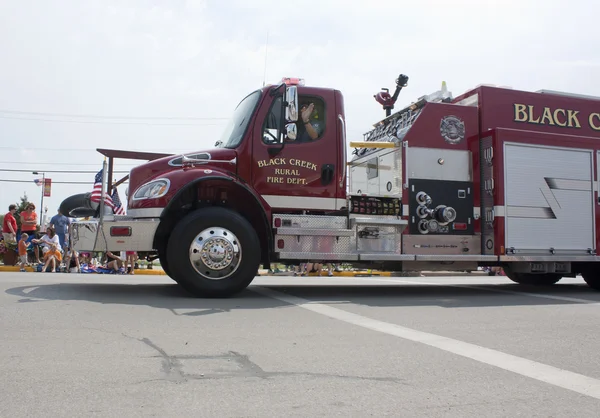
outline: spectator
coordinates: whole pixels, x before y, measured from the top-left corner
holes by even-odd
[[[24,211],[20,212],[21,224],[21,233],[28,233],[28,242],[32,242],[36,238],[37,222],[37,214],[35,211],[35,205],[32,203],[28,203]],[[40,263],[38,247],[34,248],[35,259],[36,263]]]
[[[79,257],[79,253],[78,255],[77,251],[72,248],[71,248],[66,255],[65,259],[65,263],[66,267],[68,273],[81,273],[81,267]]]
[[[17,224],[16,220],[14,216],[17,210],[17,206],[14,204],[9,205],[9,210],[4,217],[2,228],[3,236],[5,242],[16,242],[17,232]]]
[[[43,245],[42,250],[44,254],[44,259],[45,263],[42,271],[45,272],[50,264],[52,264],[52,271],[56,271],[56,269],[60,264],[62,260],[62,251],[58,237],[52,227],[48,227],[45,235],[41,238],[32,240],[33,243]]]
[[[136,251],[126,251],[126,256],[125,265],[127,274],[129,274],[133,275],[134,273],[135,267],[135,263],[138,258],[138,255]]]
[[[107,251],[106,256],[107,261],[107,265],[106,268],[112,270],[116,272],[120,272],[120,270],[123,266],[124,263],[122,258],[116,255],[110,251]]]
[[[20,260],[20,271],[23,272],[25,271],[25,266],[28,264],[27,259],[27,248],[30,244],[31,243],[27,241],[28,237],[28,234],[24,233],[23,233],[20,240],[18,244],[18,252]]]
[[[51,218],[49,226],[53,227],[56,232],[57,237],[58,236],[61,248],[65,251],[67,250],[66,243],[66,236],[68,232],[69,219],[65,216],[58,210],[56,215]]]

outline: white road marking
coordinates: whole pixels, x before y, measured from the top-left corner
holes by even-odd
[[[258,286],[248,288],[258,293],[281,301],[325,316],[368,329],[423,344],[489,365],[559,387],[598,399],[600,399],[600,380],[576,373],[480,346],[446,337],[416,330],[390,323],[369,318],[326,305]]]
[[[395,279],[390,279],[372,278],[368,280],[384,283],[393,283],[408,284],[425,285],[451,287],[455,287],[485,291],[532,297],[550,299],[562,301],[580,303],[590,305],[600,305],[600,302],[592,300],[562,296],[539,293],[535,293],[516,291],[501,289],[495,289],[491,286],[487,287],[483,287],[467,285],[443,283],[439,282],[435,283],[422,281],[414,281]]]
[[[39,289],[40,286],[33,286],[22,290],[22,293],[28,294],[33,291]]]

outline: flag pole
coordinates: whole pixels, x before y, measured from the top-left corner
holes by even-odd
[[[105,181],[107,173],[106,171],[107,167],[106,157],[105,159],[104,157],[102,175],[101,196],[100,204],[99,209],[100,209],[99,220],[99,228],[102,228],[102,223],[104,216],[104,210],[106,194],[105,193],[105,187],[106,183]]]
[[[42,184],[41,188],[42,190],[41,195],[40,214],[40,220],[39,218],[40,224],[40,233],[44,232],[43,231],[44,225],[42,224],[43,220],[43,207],[45,188],[45,172],[42,172],[43,177],[42,180]]]

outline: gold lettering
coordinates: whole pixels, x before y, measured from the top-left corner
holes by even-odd
[[[545,106],[541,121],[541,124],[548,124],[553,126],[555,125],[554,121],[552,117],[551,109]]]
[[[275,158],[270,160],[270,164],[268,165],[285,165],[286,163],[285,158]]]
[[[297,166],[309,169],[317,172],[317,168],[316,164],[306,161],[294,159],[290,159],[290,165]]]
[[[566,113],[564,109],[556,109],[553,114],[554,119],[555,123],[559,126],[564,127],[567,125],[566,117]],[[560,121],[557,114],[562,113],[563,119],[564,117],[565,122],[560,122]]]
[[[280,177],[272,177],[270,176],[266,178],[266,182],[269,183],[284,184],[284,178]]]
[[[600,131],[600,113],[591,113],[589,116],[589,124],[591,128],[592,129],[596,131]],[[598,125],[595,124],[594,119],[597,119],[599,123],[598,124]]]
[[[527,120],[526,105],[522,104],[514,104],[515,121],[520,122],[526,122]]]
[[[534,107],[533,105],[529,105],[528,107],[529,113],[529,117],[528,122],[531,123],[537,124],[540,122],[540,118],[538,116],[538,118],[534,120],[533,118],[534,112]]]
[[[567,109],[553,109],[550,107],[544,107],[541,115],[535,113],[535,105],[513,104],[514,108],[514,122],[525,122],[533,124],[537,124],[575,128],[581,128],[581,124],[579,120],[579,116],[580,111]],[[589,115],[589,120],[590,127],[597,126],[595,121],[591,119],[597,118],[600,123],[600,113]]]
[[[269,166],[273,166],[286,165],[286,159],[284,158],[275,158],[273,159],[268,160],[270,161],[264,160],[262,160],[258,161],[258,167],[261,168]]]
[[[581,128],[581,126],[577,118],[577,113],[578,115],[579,111],[568,110],[568,126],[571,127]],[[573,123],[574,121],[575,125],[574,127]]]
[[[306,179],[302,178],[287,178],[287,184],[304,185],[306,184]]]
[[[294,176],[298,176],[300,175],[299,170],[286,169],[280,168],[276,168],[275,170],[275,174],[277,175]]]

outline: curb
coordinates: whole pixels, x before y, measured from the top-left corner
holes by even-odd
[[[442,271],[403,272],[375,271],[364,270],[366,271],[351,271],[333,272],[333,277],[413,277],[421,275],[426,277],[445,276],[487,276],[487,273],[478,271],[469,273],[464,272]],[[297,277],[328,277],[326,273],[320,276],[315,273],[309,273],[305,276],[294,276],[289,272],[285,272],[269,274],[267,270],[259,270],[258,276]],[[161,269],[134,269],[134,275],[166,276],[166,273]],[[0,265],[0,272],[20,272],[19,266],[10,266]],[[35,272],[31,266],[24,269],[28,272]]]
[[[372,272],[366,271],[361,271],[357,272],[334,272],[333,277],[373,277],[377,276],[382,277],[391,277],[395,274],[391,272],[382,272],[376,271]],[[166,276],[166,273],[161,269],[134,269],[134,275],[157,275]],[[19,272],[20,270],[19,266],[6,266],[0,265],[0,272]],[[273,273],[272,276],[287,277],[294,277],[292,274]],[[269,276],[268,271],[266,270],[260,270],[258,276]],[[308,273],[307,275],[301,277],[319,277],[316,273]],[[33,268],[28,266],[24,269],[28,272],[34,272]],[[325,273],[322,277],[328,277]],[[93,272],[88,274],[94,274]]]
[[[145,269],[134,269],[134,275],[167,275],[163,270]],[[20,270],[19,266],[10,266],[0,265],[0,272],[19,272]],[[29,266],[24,269],[28,272],[34,272],[32,267]],[[96,274],[94,273],[88,273],[91,274]]]
[[[341,272],[333,272],[333,277],[373,277],[377,276],[382,277],[392,277],[396,274],[392,272],[376,271],[354,271],[343,271]],[[292,272],[284,272],[268,274],[268,270],[259,270],[258,276],[265,276],[288,277],[329,277],[325,271],[321,276],[314,272],[308,273],[304,276],[294,276]]]

